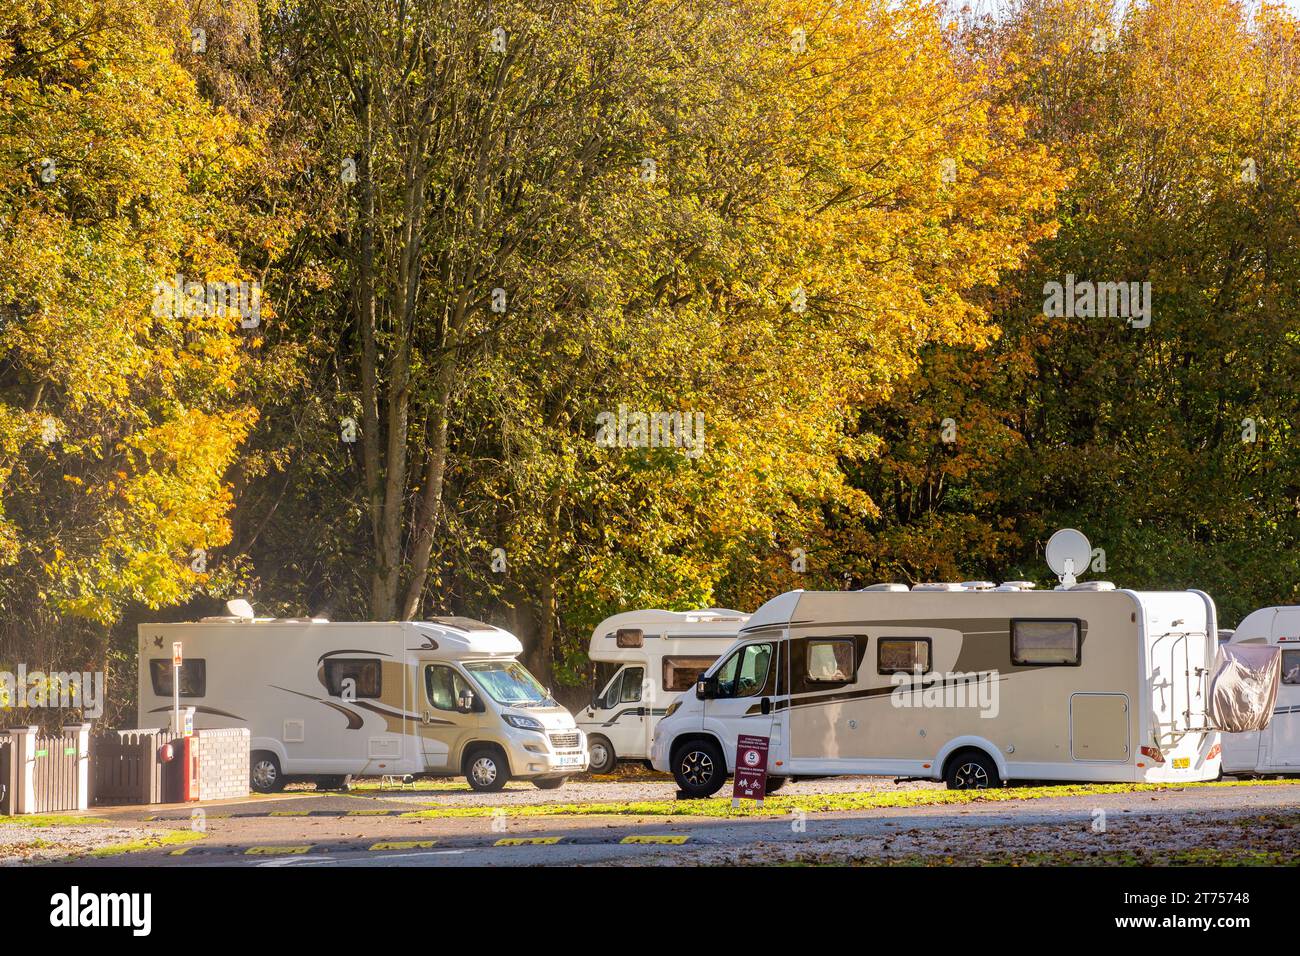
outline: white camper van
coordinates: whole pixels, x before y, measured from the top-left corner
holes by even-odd
[[[1233,632],[1229,644],[1264,644],[1279,647],[1281,659],[1281,678],[1269,727],[1262,730],[1223,735],[1223,769],[1224,773],[1300,775],[1300,606],[1267,607],[1250,613]]]
[[[173,706],[172,645],[181,642],[180,704],[195,708],[195,728],[248,727],[251,733],[251,781],[255,790],[272,793],[290,778],[313,778],[325,786],[342,786],[350,775],[464,775],[475,790],[496,791],[512,778],[528,779],[543,789],[559,788],[567,776],[587,769],[585,738],[572,719],[517,659],[523,648],[513,634],[465,617],[446,617],[414,622],[332,623],[322,619],[256,619],[246,601],[229,604],[230,616],[206,618],[197,623],[143,624],[139,627],[139,727],[167,726]]]
[[[607,773],[622,759],[648,760],[654,730],[669,704],[680,693],[694,688],[699,678],[734,641],[748,617],[741,612],[717,608],[685,612],[644,610],[620,613],[603,620],[593,631],[588,655],[593,662],[621,665],[591,702],[576,715],[577,724],[587,735],[591,773]]]
[[[708,671],[694,692],[681,695],[658,726],[651,754],[655,769],[672,772],[682,790],[693,796],[711,796],[733,770],[739,734],[769,737],[769,790],[788,776],[869,774],[945,780],[950,788],[984,788],[1017,779],[1088,781],[1186,781],[1215,779],[1219,773],[1219,734],[1208,725],[1206,708],[1217,640],[1214,603],[1201,591],[1144,593],[1114,588],[1108,581],[1074,585],[1071,574],[1062,589],[1036,590],[1024,582],[878,586],[857,592],[789,592],[769,601],[750,617],[734,647]]]

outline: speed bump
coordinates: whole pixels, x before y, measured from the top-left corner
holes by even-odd
[[[504,838],[499,839],[492,845],[497,846],[545,845],[553,845],[559,843],[561,837],[556,836],[554,837],[526,837]]]
[[[438,841],[432,840],[406,841],[389,841],[376,843],[368,847],[368,851],[406,850],[413,849],[423,849],[433,847]]]
[[[257,846],[249,847],[244,851],[244,855],[287,855],[304,854],[310,851],[314,845],[279,846]]]

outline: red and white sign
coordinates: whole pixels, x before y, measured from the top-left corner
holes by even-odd
[[[183,664],[182,653],[182,642],[177,641],[172,644],[173,655],[172,656],[172,662],[175,667],[179,668]]]
[[[769,741],[768,737],[742,735],[738,737],[733,789],[733,805],[738,805],[739,799],[755,799],[761,804],[765,795]]]

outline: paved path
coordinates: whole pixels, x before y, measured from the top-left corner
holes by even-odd
[[[1148,832],[1156,844],[1198,827],[1221,834],[1230,821],[1298,810],[1300,787],[1293,785],[1259,785],[1007,801],[947,806],[878,809],[739,819],[649,816],[562,816],[415,818],[397,815],[443,800],[427,792],[366,796],[295,794],[204,808],[205,839],[187,847],[137,853],[83,864],[174,866],[439,866],[615,864],[628,861],[681,863],[776,859],[797,851],[884,847],[900,837],[934,848],[970,846],[972,840],[991,840],[993,846],[1009,834],[1036,833],[1053,846],[1065,838],[1105,846],[1105,833],[1093,836],[1098,818],[1109,821],[1107,832],[1128,838]],[[191,815],[184,807],[156,812],[152,825],[189,827]],[[1296,833],[1288,829],[1283,839],[1295,841]],[[860,779],[855,789],[868,789]]]

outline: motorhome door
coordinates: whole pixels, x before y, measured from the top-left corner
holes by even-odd
[[[735,760],[738,735],[744,734],[771,738],[777,697],[778,652],[781,642],[774,639],[743,644],[733,650],[713,674],[716,685],[715,697],[705,700],[704,715],[704,730],[713,732],[722,742],[729,765]],[[769,749],[769,762],[774,752]]]
[[[426,769],[458,771],[462,748],[479,726],[485,707],[469,681],[449,663],[423,663],[421,670],[421,687],[416,699],[420,701],[421,720],[418,726]]]
[[[649,715],[652,694],[648,694],[644,666],[636,664],[624,666],[615,674],[597,700],[600,722],[596,727],[588,726],[588,731],[601,733],[608,738],[616,754],[620,757],[642,758],[648,756],[648,744],[651,722]]]

